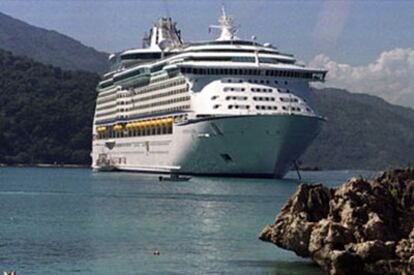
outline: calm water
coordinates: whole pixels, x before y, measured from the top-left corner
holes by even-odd
[[[148,273],[205,274],[324,274],[308,261],[268,243],[258,241],[258,234],[265,225],[274,221],[275,216],[287,199],[296,189],[295,173],[288,174],[287,180],[217,178],[194,177],[188,182],[158,182],[156,176],[127,173],[95,173],[87,169],[5,168],[0,168],[0,270],[17,270],[19,274],[144,274]],[[372,176],[373,172],[353,171],[334,172],[303,172],[302,177],[309,182],[323,182],[328,185],[335,186],[352,176],[361,175]],[[161,256],[152,256],[155,249],[160,250]]]

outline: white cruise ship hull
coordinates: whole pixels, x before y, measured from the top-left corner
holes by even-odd
[[[273,115],[239,116],[206,118],[202,120],[190,121],[183,124],[175,124],[172,134],[153,136],[125,137],[112,140],[95,140],[93,144],[93,168],[110,167],[118,170],[144,172],[163,173],[179,172],[181,174],[198,175],[268,177],[281,178],[288,172],[294,161],[299,158],[319,132],[324,120],[315,116],[279,114]],[[99,165],[104,160],[105,166]]]

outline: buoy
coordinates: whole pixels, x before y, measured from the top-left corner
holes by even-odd
[[[154,256],[159,256],[160,255],[160,251],[158,250],[154,250],[153,253]]]

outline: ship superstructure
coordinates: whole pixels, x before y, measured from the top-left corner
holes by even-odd
[[[111,56],[112,70],[104,76],[97,89],[98,93],[93,129],[92,167],[100,170],[113,169],[131,171],[166,173],[177,172],[186,174],[283,177],[319,132],[324,120],[314,110],[309,83],[313,81],[323,81],[327,71],[299,66],[292,55],[282,53],[270,44],[262,44],[252,41],[239,39],[236,35],[237,30],[231,17],[227,16],[223,9],[218,26],[210,26],[221,30],[220,38],[214,41],[195,43],[184,43],[175,23],[169,18],[160,18],[143,41],[145,48],[128,50]]]

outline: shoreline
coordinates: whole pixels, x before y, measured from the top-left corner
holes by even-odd
[[[49,164],[45,163],[31,164],[8,164],[0,163],[0,168],[7,167],[29,168],[84,168],[82,169],[90,168],[90,165],[82,164]]]

